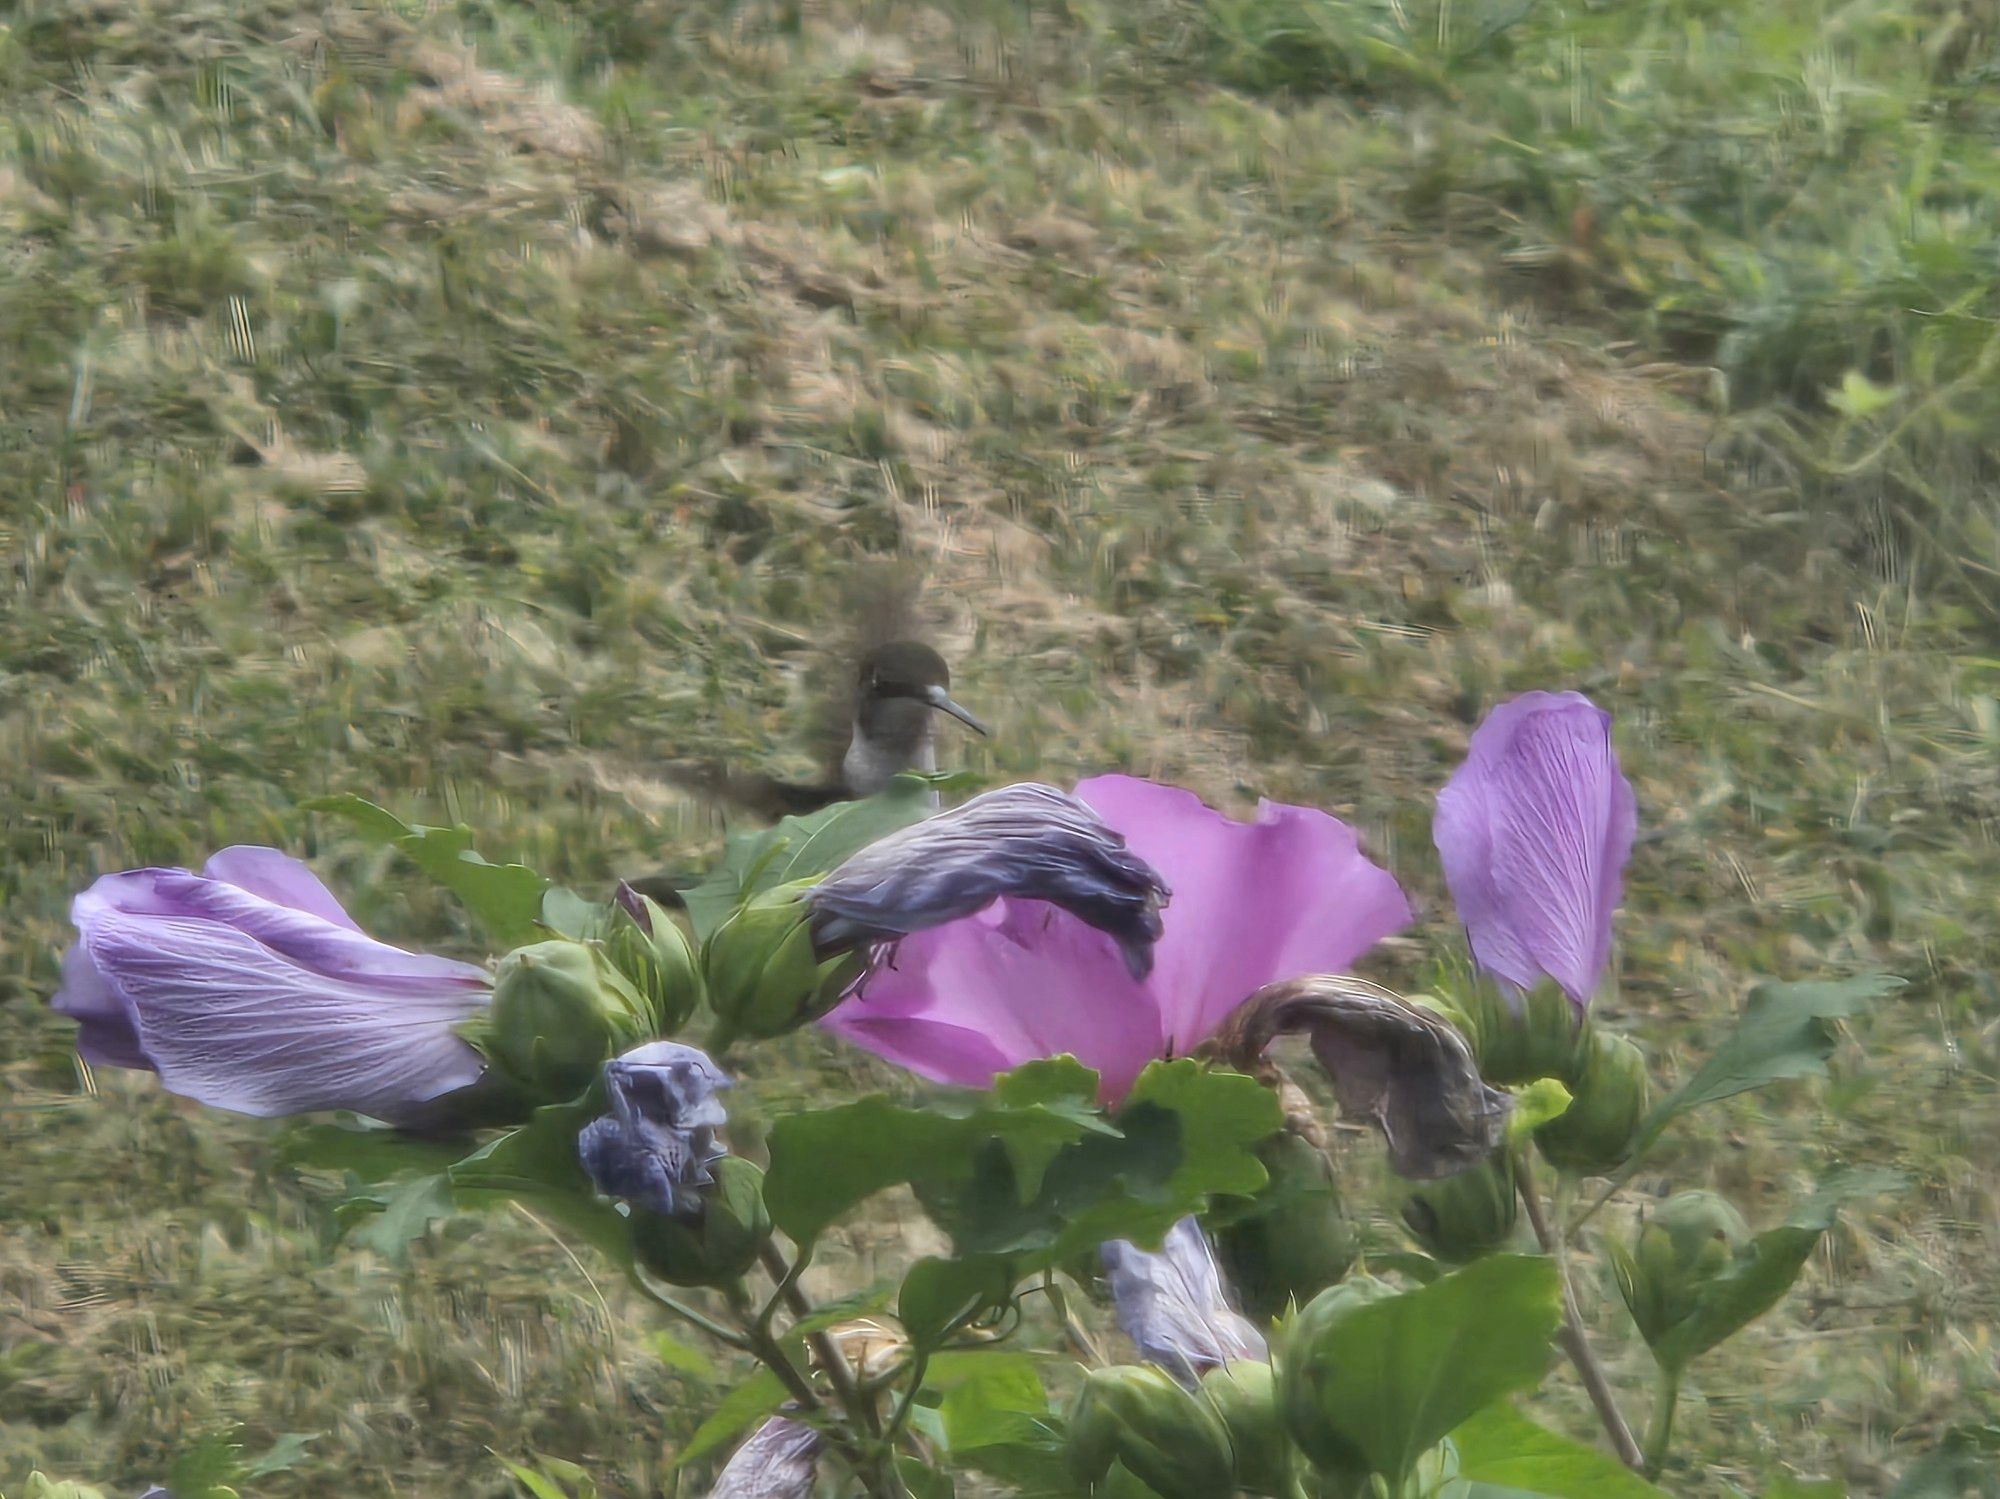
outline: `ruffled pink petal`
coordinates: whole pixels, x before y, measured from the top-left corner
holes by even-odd
[[[1203,1042],[1251,993],[1269,983],[1313,973],[1344,971],[1375,942],[1408,924],[1412,913],[1394,877],[1365,857],[1350,826],[1315,809],[1263,801],[1253,823],[1232,820],[1184,790],[1122,775],[1107,775],[1079,783],[1075,794],[1124,836],[1133,852],[1154,866],[1173,893],[1148,986],[1158,997],[1162,1028],[1179,1054]]]
[[[1147,985],[1132,980],[1113,940],[1052,906],[1004,899],[973,916],[901,940],[889,956],[825,1022],[830,1028],[928,1078],[971,1086],[985,1086],[997,1073],[1031,1060],[1069,1053],[1101,1074],[1104,1096],[1121,1097],[1146,1063],[1165,1049],[1158,1012]]]

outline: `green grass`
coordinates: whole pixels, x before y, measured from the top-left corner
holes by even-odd
[[[614,1495],[651,1493],[715,1391],[654,1357],[644,1315],[524,1220],[453,1224],[402,1269],[332,1245],[323,1187],[272,1169],[266,1128],[181,1106],[142,1078],[78,1076],[65,1023],[46,1014],[70,893],[99,871],[265,841],[308,854],[382,936],[472,954],[473,936],[446,901],[294,807],[332,789],[484,828],[484,846],[582,886],[714,847],[720,826],[657,776],[662,758],[707,748],[801,770],[827,666],[820,623],[857,561],[898,554],[924,567],[965,700],[1002,731],[955,748],[995,778],[1119,766],[1183,780],[1230,806],[1267,793],[1349,816],[1427,908],[1380,971],[1407,978],[1450,923],[1428,844],[1429,802],[1485,704],[1526,686],[1577,685],[1613,709],[1642,810],[1613,1012],[1673,1075],[1712,1042],[1753,977],[1893,969],[1911,986],[1857,1027],[1832,1080],[1730,1104],[1636,1186],[1717,1185],[1766,1226],[1834,1159],[1901,1165],[1910,1194],[1849,1217],[1786,1307],[1692,1372],[1675,1492],[1722,1494],[1788,1469],[1875,1494],[1957,1422],[1996,1414],[2000,668],[1993,499],[1991,17],[1942,4],[1374,5],[1352,0],[1147,0],[1115,6],[485,2],[360,6],[22,3],[0,25],[0,527],[13,584],[0,618],[0,1485],[35,1465],[137,1491],[194,1432],[319,1433],[304,1464],[258,1489],[273,1496],[506,1492],[488,1448],[582,1460]],[[808,1037],[738,1095],[751,1110],[878,1083],[880,1070]],[[1606,1360],[1642,1411],[1645,1354],[1604,1320]],[[1544,1413],[1582,1434],[1589,1414],[1560,1380]],[[861,1270],[910,1231],[887,1221],[854,1248]]]

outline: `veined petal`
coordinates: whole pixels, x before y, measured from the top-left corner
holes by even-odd
[[[78,1049],[87,1062],[96,1065],[144,1069],[151,1066],[140,1045],[134,1016],[129,1006],[97,968],[82,942],[63,957],[61,986],[51,1002],[54,1010],[79,1022]]]
[[[1268,1359],[1268,1345],[1263,1335],[1230,1304],[1212,1248],[1194,1218],[1184,1218],[1168,1232],[1158,1253],[1145,1252],[1126,1240],[1112,1240],[1101,1246],[1100,1256],[1113,1297],[1119,1324],[1145,1358],[1192,1388],[1206,1371],[1234,1361]]]
[[[95,970],[128,1007],[144,1055],[170,1089],[217,1107],[267,1117],[341,1108],[393,1120],[412,1106],[474,1082],[483,1070],[477,1053],[449,1029],[486,1002],[485,975],[467,965],[426,958],[429,982],[414,963],[387,986],[302,967],[274,945],[218,920],[101,909],[91,916],[79,943]],[[313,917],[290,913],[324,930],[337,930]],[[269,904],[238,893],[268,912]],[[418,956],[384,949],[401,960]],[[214,889],[214,882],[183,878]]]
[[[1190,791],[1114,774],[1080,782],[1076,795],[1099,812],[1176,892],[1156,953],[1150,987],[1158,997],[1163,1029],[1177,1052],[1186,1053],[1208,1038],[1239,1003],[1267,983],[1308,973],[1344,970],[1376,942],[1410,922],[1409,906],[1394,877],[1363,855],[1355,831],[1337,819],[1313,809],[1263,801],[1254,822],[1242,823],[1209,807]]]
[[[766,1421],[731,1457],[711,1490],[710,1499],[808,1499],[813,1490],[816,1460],[825,1442],[819,1432],[781,1416]]]
[[[361,930],[333,895],[303,862],[272,848],[234,844],[215,853],[203,868],[204,877],[227,884],[274,904],[301,911],[357,933]]]
[[[1622,893],[1622,875],[1636,832],[1636,803],[1610,740],[1611,717],[1579,694],[1532,692],[1498,706],[1473,735],[1467,759],[1438,797],[1433,836],[1475,957],[1486,970],[1523,990],[1552,977],[1579,1007],[1589,1004],[1609,960],[1613,913]]]

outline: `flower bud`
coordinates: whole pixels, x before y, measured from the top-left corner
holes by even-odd
[[[702,999],[702,982],[698,961],[679,925],[658,903],[621,883],[617,897],[620,913],[606,946],[613,963],[651,1005],[662,1033],[671,1033],[684,1024]]]
[[[1344,1214],[1330,1163],[1318,1147],[1288,1131],[1271,1138],[1258,1150],[1270,1180],[1247,1214],[1217,1232],[1217,1251],[1246,1308],[1261,1320],[1276,1317],[1293,1304],[1302,1305],[1346,1273],[1355,1257],[1354,1234]]]
[[[1277,1365],[1277,1393],[1280,1416],[1291,1439],[1316,1467],[1331,1475],[1355,1475],[1367,1472],[1366,1458],[1329,1423],[1324,1404],[1335,1358],[1328,1339],[1333,1330],[1361,1308],[1395,1294],[1390,1286],[1369,1276],[1355,1276],[1326,1289],[1299,1311],[1286,1329]]]
[[[1588,1027],[1576,1076],[1570,1083],[1572,1102],[1565,1113],[1536,1130],[1535,1139],[1542,1154],[1557,1168],[1578,1175],[1608,1175],[1624,1163],[1632,1153],[1648,1110],[1651,1094],[1644,1053],[1626,1037]]]
[[[1092,1371],[1080,1391],[1069,1418],[1068,1458],[1073,1474],[1088,1487],[1098,1484],[1117,1462],[1163,1499],[1227,1499],[1234,1489],[1233,1460],[1229,1437],[1219,1415],[1157,1367],[1120,1366]]]
[[[1234,1459],[1236,1487],[1254,1493],[1275,1496],[1290,1496],[1294,1455],[1277,1413],[1275,1377],[1270,1363],[1262,1361],[1239,1361],[1209,1372],[1202,1380],[1196,1395],[1213,1409],[1228,1435]]]
[[[1471,1026],[1471,1037],[1482,1077],[1492,1084],[1509,1087],[1524,1085],[1548,1076],[1568,1083],[1579,1066],[1579,1013],[1556,985],[1546,982],[1527,992],[1505,991],[1489,980],[1479,980],[1459,1005]]]
[[[1425,1251],[1452,1264],[1464,1264],[1503,1246],[1515,1230],[1519,1208],[1516,1175],[1511,1156],[1504,1150],[1480,1164],[1451,1177],[1429,1183],[1410,1193],[1402,1208],[1403,1220]]]
[[[855,952],[838,952],[822,960],[815,948],[811,909],[803,897],[811,883],[795,882],[758,893],[735,910],[709,938],[702,952],[702,966],[711,1005],[718,1018],[718,1046],[739,1039],[768,1039],[788,1032],[831,1010],[865,971],[865,957]]]
[[[1745,1251],[1751,1236],[1747,1224],[1731,1203],[1708,1191],[1687,1191],[1670,1198],[1642,1224],[1630,1246],[1613,1254],[1620,1289],[1636,1325],[1649,1344],[1656,1345],[1699,1309],[1712,1283],[1731,1268],[1738,1254]]]
[[[468,1025],[468,1037],[483,1049],[495,1068],[539,1100],[565,1102],[588,1088],[607,1059],[657,1033],[656,1011],[593,944],[564,939],[532,944],[509,953],[498,965],[493,1001],[486,1015]]]
[[[687,1218],[635,1213],[630,1222],[632,1242],[641,1263],[655,1276],[674,1285],[720,1287],[734,1282],[750,1270],[770,1233],[771,1223],[763,1199],[763,1174],[753,1163],[727,1155],[713,1164],[711,1183],[700,1192],[698,1208]]]

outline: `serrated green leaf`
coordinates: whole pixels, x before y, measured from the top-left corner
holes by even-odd
[[[243,1473],[244,1479],[255,1479],[292,1469],[306,1456],[309,1445],[324,1433],[291,1432],[282,1434],[265,1452],[248,1464]]]
[[[1545,1429],[1519,1413],[1508,1402],[1499,1401],[1474,1414],[1451,1434],[1461,1480],[1507,1491],[1546,1496],[1550,1499],[1667,1499],[1665,1492],[1638,1476],[1611,1455]]]
[[[938,1407],[946,1440],[954,1456],[983,1448],[1034,1441],[1046,1428],[1050,1412],[1049,1399],[1034,1360],[1024,1354],[967,1354],[976,1362],[944,1392]]]
[[[1309,1351],[1315,1380],[1315,1415],[1395,1486],[1408,1475],[1420,1456],[1482,1409],[1507,1396],[1538,1385],[1553,1359],[1552,1339],[1560,1323],[1559,1281],[1554,1263],[1545,1257],[1495,1254],[1417,1290],[1390,1295],[1357,1307],[1319,1332]]]
[[[559,935],[580,941],[592,941],[604,938],[611,928],[614,908],[608,904],[590,901],[565,887],[550,885],[541,894],[540,923]]]
[[[409,1243],[425,1234],[432,1222],[451,1216],[455,1208],[449,1177],[440,1173],[419,1177],[401,1184],[390,1194],[381,1212],[367,1219],[351,1236],[355,1243],[398,1264],[407,1261]]]
[[[921,1258],[906,1274],[898,1295],[898,1317],[913,1345],[928,1348],[944,1339],[953,1325],[983,1310],[1005,1304],[1015,1282],[1009,1263],[1004,1258],[982,1256],[968,1259]]]
[[[675,1459],[677,1467],[701,1458],[774,1411],[785,1401],[787,1392],[775,1373],[767,1369],[760,1369],[724,1398],[696,1431]]]
[[[1642,1132],[1641,1149],[1679,1115],[1697,1107],[1784,1079],[1823,1075],[1838,1040],[1837,1022],[1903,985],[1903,980],[1889,975],[1867,975],[1844,980],[1759,984],[1751,993],[1735,1030],[1685,1084],[1655,1107]]]
[[[353,794],[313,798],[301,804],[306,808],[345,818],[367,837],[394,845],[432,878],[450,889],[465,907],[498,941],[510,946],[535,940],[541,933],[542,902],[549,881],[521,864],[491,864],[472,849],[473,831],[463,824],[448,828],[407,824],[390,812]]]
[[[621,1267],[629,1267],[634,1256],[625,1218],[613,1205],[599,1198],[578,1157],[576,1136],[593,1115],[590,1105],[572,1103],[539,1109],[528,1123],[500,1136],[449,1169],[446,1175],[461,1205],[474,1208],[517,1201],[566,1232],[588,1242]]]
[[[276,1144],[275,1161],[281,1168],[333,1170],[349,1173],[362,1182],[379,1182],[414,1173],[433,1174],[443,1171],[466,1152],[466,1141],[424,1139],[357,1119],[353,1124],[319,1122],[289,1125]]]
[[[1575,1100],[1567,1086],[1556,1078],[1541,1078],[1514,1092],[1515,1105],[1506,1125],[1508,1141],[1517,1146],[1537,1129],[1563,1116]]]
[[[824,874],[867,845],[933,812],[931,784],[916,776],[898,776],[882,793],[859,801],[840,803],[804,817],[792,816],[756,833],[730,835],[721,860],[701,883],[684,893],[684,901],[697,941],[704,941],[744,899],[772,886]]]

